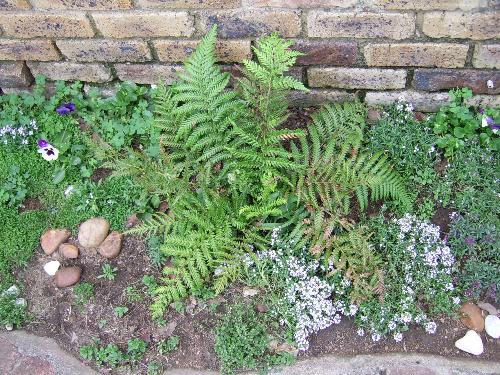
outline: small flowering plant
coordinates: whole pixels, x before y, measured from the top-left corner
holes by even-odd
[[[32,144],[36,138],[38,131],[38,125],[35,119],[33,119],[26,125],[16,125],[8,124],[0,127],[0,145],[6,145],[13,144],[18,146],[22,146]]]
[[[59,155],[59,150],[53,146],[44,139],[39,139],[37,142],[38,147],[38,151],[45,160],[50,161],[57,160],[57,159]]]
[[[57,113],[62,116],[67,115],[75,111],[76,107],[75,103],[69,102],[68,103],[64,103],[59,106],[56,110]]]
[[[403,337],[403,332],[407,331],[411,324],[421,325],[430,334],[434,334],[438,325],[431,319],[440,313],[453,313],[460,301],[454,286],[452,278],[452,273],[455,267],[455,258],[445,241],[440,238],[440,231],[438,227],[428,222],[420,220],[411,214],[407,214],[401,218],[385,224],[382,216],[372,222],[373,228],[376,233],[374,239],[378,244],[378,249],[385,258],[387,266],[384,283],[385,293],[378,299],[373,299],[362,303],[359,307],[359,312],[356,317],[356,322],[360,328],[358,334],[369,333],[373,341],[377,341],[386,335],[390,335],[397,341],[401,341]]]

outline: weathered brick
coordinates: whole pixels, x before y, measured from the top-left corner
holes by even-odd
[[[201,28],[204,32],[208,31],[213,24],[218,24],[219,28],[219,36],[223,38],[234,38],[257,37],[273,32],[277,32],[284,37],[295,37],[299,35],[301,31],[301,22],[298,11],[284,10],[243,9],[245,10],[210,12],[202,12],[200,15],[200,24]]]
[[[95,39],[91,40],[61,40],[56,43],[61,52],[70,60],[85,62],[103,61],[106,62],[142,62],[151,60],[151,56],[149,48],[146,42],[142,41],[126,40],[116,40]]]
[[[460,70],[430,69],[415,69],[413,84],[417,90],[432,91],[447,90],[458,87],[468,87],[472,89],[474,93],[482,93],[495,94],[500,93],[500,71],[482,71],[466,69]],[[488,79],[493,82],[494,87],[490,90],[487,86]]]
[[[51,41],[45,40],[31,40],[28,42],[23,40],[5,39],[0,39],[0,60],[21,60],[44,61],[60,60],[59,54]]]
[[[179,9],[188,8],[211,9],[221,9],[236,8],[241,6],[241,0],[138,0],[138,6],[145,8],[164,8]]]
[[[33,77],[24,62],[0,62],[0,87],[26,87],[30,85],[33,81]]]
[[[194,33],[193,21],[193,17],[186,12],[152,11],[134,11],[132,12],[115,12],[111,13],[107,12],[97,13],[93,13],[92,15],[97,27],[105,37],[121,38],[136,37],[158,37],[171,36],[175,37],[190,36]]]
[[[500,45],[496,44],[497,45],[477,45],[474,52],[473,63],[474,67],[481,68],[491,68],[500,69]]]
[[[357,2],[357,0],[291,0],[243,0],[243,6],[264,7],[294,8],[319,8],[323,7],[327,8],[342,7],[349,7],[354,6]]]
[[[86,64],[70,62],[52,62],[48,63],[44,62],[28,62],[28,65],[33,75],[44,75],[51,80],[64,80],[71,81],[78,80],[86,82],[95,82],[100,83],[109,81],[113,79],[110,69],[106,66],[102,64]]]
[[[470,10],[475,8],[486,7],[488,6],[487,0],[371,0],[370,6],[371,5],[390,10],[454,10],[458,9],[465,10]]]
[[[106,10],[129,9],[133,7],[131,0],[60,0],[31,0],[32,7],[39,9],[72,9],[95,10]]]
[[[12,12],[0,14],[0,23],[6,35],[22,38],[41,37],[51,38],[52,37],[64,38],[79,37],[92,37],[94,33],[90,24],[84,13],[66,11],[62,13],[49,13],[29,11],[30,12]]]
[[[369,44],[364,49],[364,54],[367,66],[409,66],[440,67],[449,68],[464,67],[469,46],[465,45],[446,43],[411,43],[397,44],[386,43],[382,44]]]
[[[313,89],[308,92],[300,91],[295,91],[295,90],[290,93],[288,98],[292,106],[303,107],[317,106],[318,105],[335,102],[340,102],[351,101],[355,100],[355,94],[344,91],[332,90],[319,90]]]
[[[500,12],[475,13],[455,12],[428,12],[424,14],[422,29],[423,33],[434,38],[468,38],[476,40],[482,40],[500,37],[498,25],[500,24]]]
[[[244,76],[242,68],[239,64],[234,64],[232,65],[225,65],[221,66],[221,71],[230,73],[231,78],[229,84],[230,87],[234,87],[236,80]],[[285,75],[290,76],[304,83],[305,82],[304,77],[304,68],[295,66],[290,69]]]
[[[8,10],[25,9],[29,9],[31,8],[27,0],[0,0],[0,10]]]
[[[382,92],[367,92],[365,96],[365,102],[369,105],[387,105],[395,102],[398,98],[402,97],[407,101],[412,104],[417,111],[428,112],[435,112],[442,106],[447,104],[449,99],[448,93],[424,93],[410,90],[408,91]]]
[[[158,40],[154,42],[154,47],[160,60],[166,62],[184,62],[194,50],[199,42],[200,41],[186,40]],[[221,62],[241,62],[245,59],[251,58],[251,44],[249,40],[219,40],[217,43],[217,55]]]
[[[307,26],[307,32],[309,37],[329,38],[343,37],[350,38],[389,38],[399,40],[408,38],[414,35],[415,27],[415,16],[410,13],[405,13],[361,12],[332,12],[316,10],[309,11]]]
[[[326,41],[304,40],[299,40],[294,44],[293,49],[305,53],[305,56],[298,57],[297,64],[302,65],[326,65],[341,66],[352,65],[356,62],[358,49],[357,48],[357,44],[353,42],[337,41]]]
[[[352,89],[376,89],[380,90],[387,89],[399,89],[405,87],[406,79],[406,70],[382,69],[350,68],[308,68],[308,81],[310,86],[322,88],[326,87]]]
[[[474,95],[474,96],[466,101],[470,106],[485,107],[496,108],[500,107],[500,95]]]
[[[182,66],[161,65],[155,64],[115,64],[116,73],[119,79],[125,81],[127,80],[143,84],[156,84],[162,81],[168,84],[172,84],[178,78],[178,73],[183,70]]]

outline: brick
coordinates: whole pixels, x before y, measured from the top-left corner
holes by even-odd
[[[186,40],[158,40],[154,42],[154,47],[160,60],[164,62],[184,62],[194,50],[199,42],[200,41]],[[252,57],[251,48],[251,44],[249,40],[219,40],[217,43],[217,55],[220,61],[225,62],[241,62]]]
[[[51,41],[45,40],[30,40],[29,43],[22,40],[4,39],[0,39],[0,60],[21,60],[44,61],[60,60],[59,54]]]
[[[178,73],[183,71],[183,68],[180,66],[149,64],[115,64],[115,68],[119,79],[125,81],[131,81],[143,84],[156,84],[160,81],[171,84],[178,79]]]
[[[481,93],[496,94],[500,92],[500,72],[496,71],[482,71],[467,69],[460,70],[430,69],[415,69],[413,84],[417,90],[432,91],[447,90],[458,87],[470,87],[474,93]],[[495,88],[487,89],[487,80],[492,80]]]
[[[49,63],[43,62],[28,62],[28,65],[31,71],[34,76],[41,74],[46,76],[49,80],[64,80],[71,81],[78,80],[86,82],[94,82],[101,83],[109,81],[113,79],[110,69],[106,66],[102,64],[86,64],[70,62],[53,62]]]
[[[93,13],[92,15],[97,27],[105,37],[121,38],[136,37],[161,37],[170,36],[175,37],[190,36],[194,33],[193,21],[193,17],[186,12],[150,11],[135,11],[131,12],[115,12],[111,13],[107,12],[97,13]]]
[[[383,44],[369,44],[364,49],[365,62],[369,66],[408,66],[431,67],[440,67],[449,68],[464,67],[469,46],[465,45],[446,43],[413,43],[395,44],[385,43]]]
[[[472,106],[481,107],[485,107],[496,108],[500,107],[500,95],[474,95],[473,97],[467,100],[467,103]]]
[[[244,76],[242,68],[239,64],[234,64],[232,65],[225,65],[221,66],[221,71],[230,73],[231,78],[229,83],[229,87],[234,87],[235,84],[238,78],[242,78]],[[304,83],[305,83],[304,76],[304,68],[295,66],[290,69],[285,75],[290,76]]]
[[[487,7],[488,5],[487,0],[415,0],[372,0],[370,5],[383,8],[389,10],[454,10],[458,9],[463,10],[470,10],[476,8]]]
[[[95,62],[99,61],[106,62],[142,62],[151,60],[151,56],[149,48],[146,42],[142,41],[126,40],[116,40],[95,39],[91,40],[61,40],[56,42],[57,46],[63,54],[70,60],[82,62]]]
[[[82,37],[92,37],[94,33],[90,24],[84,13],[66,11],[63,13],[47,13],[28,11],[30,12],[13,12],[0,14],[0,23],[6,35],[13,36],[19,38],[44,37],[48,38],[55,37],[61,38]]]
[[[379,105],[387,105],[395,102],[398,98],[402,97],[407,101],[412,104],[415,110],[425,112],[436,112],[442,106],[447,104],[449,99],[448,93],[423,93],[410,90],[408,91],[382,92],[367,92],[365,96],[365,103],[372,106]]]
[[[206,33],[214,23],[219,25],[219,37],[233,39],[251,37],[257,37],[274,32],[278,32],[282,37],[295,37],[299,35],[301,31],[301,22],[298,11],[284,10],[243,9],[245,10],[210,12],[202,12],[200,15],[200,27]]]
[[[0,62],[0,87],[26,87],[30,85],[33,81],[33,77],[24,62]]]
[[[187,8],[210,9],[219,9],[238,8],[241,4],[241,0],[138,0],[137,5],[143,8],[163,8],[180,9]]]
[[[0,0],[0,11],[7,10],[25,9],[29,9],[31,8],[27,0]]]
[[[424,14],[422,30],[425,35],[435,38],[467,38],[475,40],[482,40],[496,38],[500,37],[498,26],[500,23],[500,12],[475,13],[455,12],[428,12]]]
[[[306,54],[296,60],[298,65],[322,65],[343,66],[354,65],[356,61],[358,51],[357,44],[353,42],[335,41],[300,40],[296,42],[292,48]]]
[[[320,90],[314,89],[307,92],[299,91],[295,91],[295,90],[290,93],[288,98],[292,106],[301,107],[307,107],[320,105],[335,102],[340,102],[351,101],[355,100],[356,96],[355,94],[344,91],[332,90]]]
[[[106,10],[129,9],[133,7],[131,0],[60,0],[31,0],[32,7],[39,9],[71,9],[94,10]]]
[[[347,38],[387,38],[399,40],[408,38],[414,35],[415,27],[415,18],[414,14],[408,13],[389,13],[379,12],[375,13],[365,12],[360,13],[350,12],[334,12],[315,10],[309,12],[307,24],[307,32],[309,37],[328,38],[346,37]]]
[[[308,68],[308,81],[310,86],[321,88],[327,87],[351,89],[376,89],[380,90],[387,89],[397,89],[404,88],[406,83],[406,70],[382,69],[350,68]]]
[[[357,0],[313,0],[315,1],[307,0],[243,0],[243,5],[253,7],[268,7],[291,8],[319,8],[323,7],[327,8],[342,7],[350,7],[356,5]]]
[[[491,68],[500,69],[500,45],[477,45],[474,50],[473,63],[474,67],[479,68]]]

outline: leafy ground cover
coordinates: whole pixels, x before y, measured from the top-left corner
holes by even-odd
[[[0,95],[0,219],[3,225],[0,235],[0,289],[5,292],[14,282],[21,291],[1,294],[0,322],[6,326],[28,324],[28,330],[55,336],[92,365],[155,374],[176,362],[195,367],[218,367],[228,375],[239,369],[264,369],[291,363],[297,354],[320,353],[324,332],[342,332],[343,342],[330,337],[341,352],[378,351],[382,342],[420,350],[425,339],[444,346],[456,338],[458,309],[465,300],[498,303],[500,282],[499,216],[498,108],[473,108],[465,102],[472,95],[468,89],[452,90],[450,104],[423,121],[417,120],[410,103],[401,100],[381,111],[380,121],[367,125],[367,108],[359,102],[330,105],[291,116],[286,97],[290,90],[307,90],[301,83],[286,74],[300,54],[292,49],[292,43],[273,35],[260,39],[254,49],[256,59],[243,63],[243,74],[230,89],[230,74],[222,72],[215,58],[216,31],[214,27],[185,64],[185,71],[172,86],[145,87],[124,82],[113,97],[102,98],[96,90],[84,95],[81,84],[57,82],[54,96],[46,97],[44,77],[38,77],[32,94]],[[107,263],[92,254],[82,254],[79,261],[84,267],[83,280],[73,288],[57,289],[41,270],[48,257],[36,254],[40,236],[47,228],[74,228],[83,221],[96,215],[106,218],[114,229],[127,232],[123,255]],[[498,359],[493,342],[486,342],[485,358]],[[442,347],[428,345],[441,355]]]

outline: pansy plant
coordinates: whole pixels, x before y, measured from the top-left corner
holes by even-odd
[[[38,153],[40,153],[45,160],[50,161],[57,160],[57,159],[59,155],[59,150],[53,146],[47,141],[44,139],[40,139],[37,141],[38,149]]]

